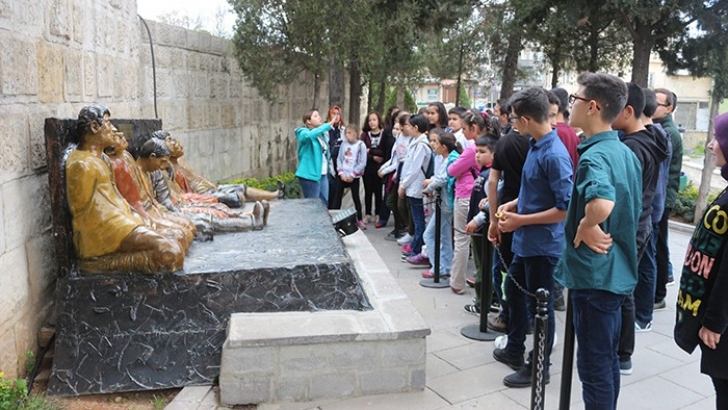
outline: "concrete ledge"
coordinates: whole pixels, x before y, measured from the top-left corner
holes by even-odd
[[[422,390],[425,386],[426,336],[430,334],[429,327],[390,274],[389,270],[361,231],[342,239],[354,264],[363,288],[374,310],[368,311],[324,311],[318,312],[238,313],[232,315],[223,349],[220,379],[221,402],[229,405],[284,401],[303,401]]]

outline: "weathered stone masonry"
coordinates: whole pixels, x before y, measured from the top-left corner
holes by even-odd
[[[81,107],[93,102],[103,103],[118,118],[154,118],[151,58],[147,34],[136,13],[136,1],[120,0],[99,1],[91,0],[0,0],[0,296],[0,370],[10,377],[20,374],[27,350],[36,350],[36,333],[42,324],[52,319],[55,275],[50,233],[51,220],[43,128],[46,117],[74,118]],[[281,87],[280,104],[267,104],[244,79],[231,53],[229,40],[148,21],[154,45],[157,76],[158,113],[164,124],[186,147],[187,160],[204,174],[215,180],[246,176],[262,177],[290,170],[295,166],[295,141],[292,131],[300,122],[300,116],[312,103],[313,85],[308,82]]]

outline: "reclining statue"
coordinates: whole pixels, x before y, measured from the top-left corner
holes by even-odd
[[[246,186],[242,184],[233,184],[217,185],[198,174],[181,158],[184,154],[184,147],[179,141],[172,137],[168,131],[161,130],[153,133],[153,137],[164,140],[170,149],[170,161],[169,176],[184,193],[203,194],[215,196],[221,202],[232,208],[242,207],[247,200],[256,201],[269,201],[283,198],[285,194],[285,185],[282,181],[278,180],[278,190],[273,192]]]
[[[145,176],[145,183],[152,187],[154,197],[164,208],[175,213],[192,219],[200,230],[207,232],[237,232],[263,229],[266,223],[270,204],[266,201],[256,201],[253,205],[251,211],[235,210],[231,209],[224,204],[217,202],[215,196],[209,196],[201,201],[192,201],[196,198],[186,198],[177,196],[170,186],[171,182],[166,176],[166,172],[161,171],[169,166],[170,151],[165,141],[150,137],[148,137],[137,150],[136,164]]]
[[[66,190],[68,203],[72,217],[73,244],[76,250],[80,269],[87,272],[122,272],[135,271],[146,273],[172,272],[182,269],[185,255],[183,248],[177,240],[168,238],[146,225],[141,216],[133,210],[116,188],[111,163],[103,150],[115,143],[116,134],[110,120],[110,111],[106,108],[97,104],[81,108],[77,121],[78,145],[71,152],[66,160]]]

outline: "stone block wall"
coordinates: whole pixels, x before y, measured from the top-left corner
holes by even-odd
[[[83,106],[96,102],[106,105],[115,118],[154,118],[151,57],[148,37],[137,15],[136,1],[120,0],[99,1],[91,0],[0,0],[0,293],[0,371],[11,377],[21,374],[27,350],[37,351],[36,331],[45,323],[53,322],[56,273],[50,233],[51,217],[43,126],[47,117],[73,118]],[[280,104],[267,104],[244,79],[232,55],[229,41],[206,34],[149,22],[156,57],[158,110],[165,126],[185,144],[188,162],[213,181],[245,176],[262,177],[295,169],[295,140],[292,131],[300,122],[300,115],[312,104],[313,85],[304,76],[299,83],[281,87]]]

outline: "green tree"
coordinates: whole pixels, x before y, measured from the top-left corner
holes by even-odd
[[[326,8],[314,2],[306,0],[229,0],[237,17],[233,39],[236,59],[244,75],[258,90],[264,98],[273,102],[279,85],[288,84],[303,71],[312,73],[315,86],[312,106],[316,106],[321,77],[327,65],[329,50],[326,35],[328,28],[326,24]]]
[[[712,13],[721,13],[728,5],[728,0],[708,0],[704,1],[686,0],[611,0],[619,11],[622,23],[630,32],[633,47],[632,54],[633,63],[631,81],[643,87],[647,86],[649,71],[649,63],[651,51],[658,51],[663,61],[674,58],[675,49],[672,45],[689,35],[688,26],[695,22],[700,16]]]
[[[728,41],[728,10],[722,8],[700,13],[696,16],[698,25],[697,36],[683,38],[674,44],[677,51],[664,61],[670,72],[682,69],[688,70],[695,77],[711,77],[713,81],[713,87],[711,93],[710,121],[705,144],[705,153],[699,193],[694,214],[694,222],[698,223],[707,204],[711,178],[715,165],[710,151],[707,146],[713,137],[713,122],[718,113],[721,102],[728,97]]]

